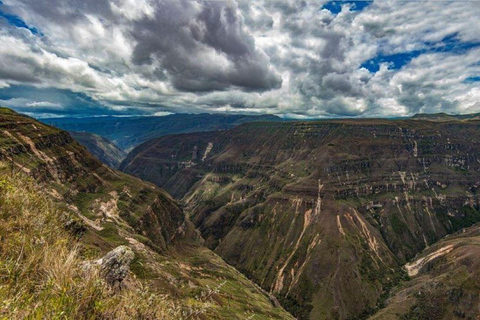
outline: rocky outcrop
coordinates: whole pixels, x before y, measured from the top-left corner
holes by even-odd
[[[133,251],[129,247],[125,246],[120,246],[109,252],[103,257],[93,262],[92,265],[98,265],[101,273],[104,278],[109,285],[113,287],[120,285],[127,275],[130,269],[130,265],[133,260],[135,256]]]

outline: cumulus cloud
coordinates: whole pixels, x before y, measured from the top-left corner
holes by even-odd
[[[349,116],[400,116],[423,112],[480,112],[478,82],[480,74],[480,23],[474,10],[480,10],[479,2],[400,2],[393,0],[378,0],[360,7],[346,1],[341,7],[319,0],[252,1],[244,0],[209,1],[205,0],[71,0],[4,0],[0,7],[5,16],[16,17],[24,24],[15,23],[6,18],[0,20],[0,98],[2,103],[30,112],[81,112],[81,100],[86,100],[87,112],[112,113],[162,114],[166,112],[221,112],[266,113],[298,118]],[[42,98],[50,92],[72,95],[72,99]],[[37,95],[19,96],[20,88],[29,88]]]

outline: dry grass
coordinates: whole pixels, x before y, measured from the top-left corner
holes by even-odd
[[[152,293],[140,284],[136,289],[125,289],[120,292],[113,293],[95,271],[86,271],[81,268],[83,260],[79,254],[77,239],[65,229],[62,217],[66,217],[66,213],[62,213],[34,181],[20,174],[11,176],[0,169],[0,319],[160,319],[182,319],[182,310],[173,301]]]

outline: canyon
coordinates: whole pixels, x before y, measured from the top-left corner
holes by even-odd
[[[480,222],[478,189],[480,185],[479,122],[474,118],[433,121],[418,119],[386,120],[382,119],[247,123],[226,131],[171,135],[149,141],[135,148],[120,165],[121,170],[152,182],[163,188],[180,201],[209,247],[265,290],[276,296],[285,308],[299,319],[338,319],[365,318],[376,313],[390,303],[391,290],[400,283],[407,286],[419,273],[408,273],[404,265],[448,235]],[[445,308],[443,316],[446,320],[454,314],[451,308]],[[446,255],[430,252],[433,262]],[[440,252],[450,256],[452,247]],[[411,312],[406,307],[399,315]],[[468,311],[461,309],[454,312],[462,314]]]
[[[203,241],[193,225],[174,199],[163,190],[151,184],[108,167],[90,154],[66,132],[44,124],[6,108],[0,108],[0,195],[3,204],[8,205],[3,199],[5,184],[10,189],[18,187],[3,179],[4,176],[14,180],[24,176],[33,179],[49,207],[55,208],[60,226],[69,232],[77,240],[68,243],[71,249],[79,252],[79,257],[86,261],[99,260],[115,249],[129,252],[129,261],[134,256],[125,282],[137,301],[158,296],[168,307],[171,315],[167,319],[187,318],[200,319],[243,319],[247,317],[262,319],[293,319],[290,315],[278,305],[274,306],[270,296],[203,245]],[[4,252],[3,241],[0,245],[1,254],[18,255],[18,252]],[[1,306],[0,313],[8,318],[9,308]],[[41,241],[31,245],[43,251]],[[14,317],[22,317],[17,310],[11,310]],[[0,220],[0,228],[10,222]],[[10,297],[2,297],[2,301],[8,302]],[[95,306],[103,310],[107,306]],[[93,306],[88,310],[93,313]]]

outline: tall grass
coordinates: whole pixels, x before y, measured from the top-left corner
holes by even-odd
[[[11,175],[0,167],[0,319],[179,319],[182,311],[174,302],[152,293],[138,282],[136,289],[125,289],[120,292],[113,293],[95,270],[86,271],[82,268],[83,260],[78,250],[77,239],[64,228],[64,224],[66,213],[61,212],[55,204],[35,181],[21,174]]]

